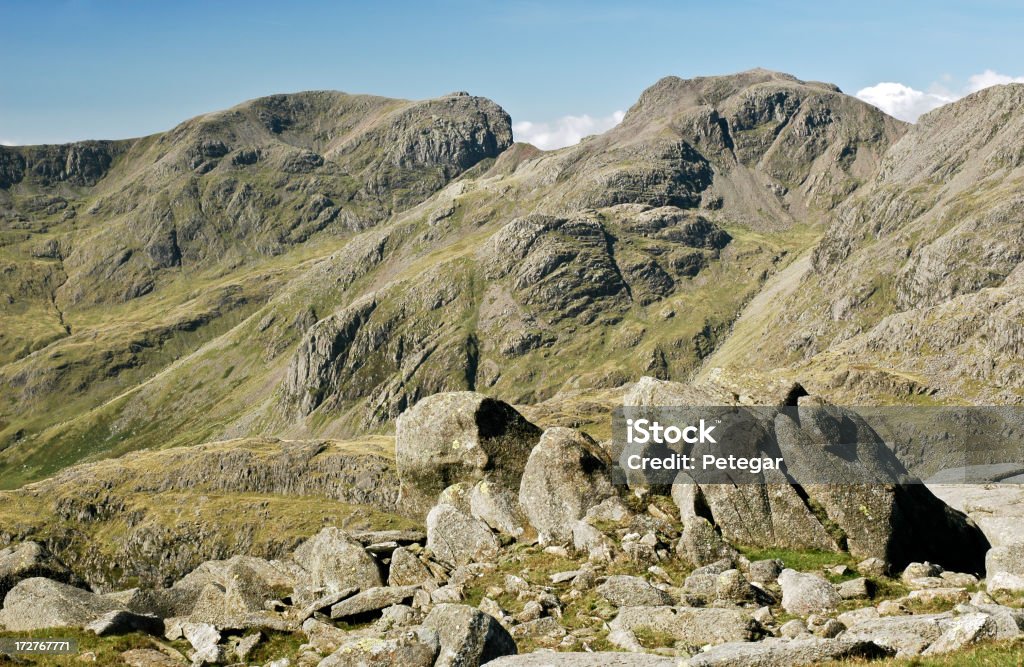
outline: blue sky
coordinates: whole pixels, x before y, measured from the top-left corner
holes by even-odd
[[[33,143],[136,136],[166,129],[189,117],[271,93],[323,88],[419,99],[461,89],[496,100],[513,116],[518,136],[553,145],[612,125],[646,87],[664,75],[690,76],[727,73],[758,66],[789,72],[801,78],[831,81],[907,118],[983,85],[1024,75],[1024,2],[927,2],[784,2],[737,1],[673,2],[462,2],[271,2],[100,0],[0,0],[0,142]]]

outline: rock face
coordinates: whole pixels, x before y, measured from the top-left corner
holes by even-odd
[[[360,544],[336,528],[326,528],[297,548],[293,556],[296,563],[309,573],[315,584],[335,590],[351,588],[367,589],[376,586],[381,586],[383,582],[379,566]]]
[[[437,667],[477,667],[502,656],[515,655],[517,651],[515,642],[499,622],[492,617],[471,607],[455,604],[439,604],[424,619],[423,626],[437,631],[441,647],[436,663]]]
[[[542,542],[566,543],[572,540],[572,527],[575,521],[581,519],[588,509],[614,493],[609,474],[610,461],[602,449],[588,436],[572,429],[556,427],[545,431],[539,442],[530,454],[522,478],[519,494],[520,503],[529,522],[537,531]]]
[[[425,515],[443,489],[458,482],[475,482],[485,480],[507,488],[518,488],[524,465],[541,433],[509,405],[474,392],[457,392],[429,396],[398,418],[396,429],[396,458],[401,485],[401,506],[410,513]]]
[[[106,614],[121,610],[121,606],[115,601],[87,591],[41,577],[36,577],[23,580],[12,588],[5,598],[3,608],[0,612],[0,625],[11,631],[29,631],[60,627],[83,627]]]

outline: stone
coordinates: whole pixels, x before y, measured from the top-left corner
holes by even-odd
[[[871,597],[872,591],[871,584],[869,580],[863,577],[860,577],[842,582],[837,586],[837,590],[840,596],[843,600],[866,599]]]
[[[323,654],[329,654],[334,652],[340,645],[352,638],[348,632],[316,618],[309,618],[302,623],[301,631],[306,637],[310,645]]]
[[[856,565],[856,570],[862,574],[867,576],[878,577],[882,577],[887,575],[889,571],[889,567],[888,563],[880,558],[874,557],[870,557],[863,560]]]
[[[917,601],[925,603],[942,602],[946,602],[952,604],[969,602],[970,594],[965,588],[930,588],[926,589],[911,590],[906,597],[907,600]]]
[[[789,613],[800,615],[806,615],[817,612],[828,613],[836,610],[841,603],[842,599],[831,583],[819,575],[803,573],[790,569],[786,569],[779,575],[778,582],[782,589],[782,606]]]
[[[937,577],[941,574],[943,570],[940,566],[927,562],[922,563],[918,562],[912,562],[907,565],[901,574],[901,580],[906,583],[912,582],[917,579]]]
[[[566,544],[573,540],[573,524],[584,517],[589,509],[615,493],[610,477],[611,462],[606,452],[587,435],[569,428],[555,427],[545,431],[527,459],[519,490],[519,501],[527,520],[536,530],[541,543]]]
[[[923,651],[923,655],[938,655],[964,649],[966,647],[977,642],[994,638],[997,632],[997,625],[990,616],[984,613],[967,613],[948,620],[944,625],[944,630],[941,636],[932,643]]]
[[[558,572],[549,576],[550,581],[555,584],[570,582],[576,578],[583,570],[570,570],[568,571]]]
[[[941,637],[945,631],[948,621],[953,617],[949,614],[892,616],[866,620],[849,627],[843,635],[844,639],[868,641],[896,652],[896,657],[907,657],[919,655],[930,645]]]
[[[635,635],[636,631],[664,633],[686,644],[699,646],[734,641],[754,641],[763,634],[763,629],[747,612],[736,609],[660,606],[648,607],[623,607],[609,625],[615,636],[609,634],[609,640],[627,650],[632,650],[637,644]]]
[[[668,593],[654,587],[645,580],[639,577],[624,575],[614,575],[609,577],[597,587],[597,593],[617,607],[662,606],[675,604],[675,600]]]
[[[437,633],[427,629],[422,628],[417,631],[410,631],[397,638],[386,638],[366,637],[349,639],[341,644],[332,654],[320,661],[318,667],[365,667],[373,665],[401,665],[405,667],[432,667],[440,649],[440,645]]]
[[[234,655],[241,661],[245,662],[249,655],[263,639],[263,635],[259,631],[240,638],[234,645],[233,650]]]
[[[754,597],[754,591],[744,575],[737,569],[731,569],[723,572],[716,577],[715,586],[715,598],[719,600],[738,602],[748,601]]]
[[[543,617],[521,623],[511,628],[510,633],[514,638],[527,637],[533,638],[558,639],[566,636],[567,632],[557,619],[552,617]]]
[[[575,522],[572,526],[572,543],[575,550],[586,554],[589,560],[595,562],[609,562],[613,559],[614,545],[610,539],[597,528],[585,521],[581,520]]]
[[[412,599],[414,594],[419,588],[415,586],[408,586],[404,587],[381,587],[369,588],[335,604],[331,607],[330,614],[331,619],[342,619],[357,617],[376,612],[395,604],[399,604]]]
[[[890,656],[891,652],[870,642],[844,639],[798,638],[790,640],[767,639],[761,642],[751,643],[732,642],[715,646],[691,658],[687,663],[688,667],[795,667],[835,661],[854,660],[872,660]]]
[[[111,612],[123,610],[120,604],[101,595],[42,577],[34,577],[21,580],[7,593],[0,615],[0,625],[11,631],[29,631],[49,628],[72,627],[80,628]]]
[[[1024,591],[1024,542],[1005,546],[994,547],[987,553],[985,561],[986,575],[986,587],[989,593],[999,591],[1019,592]]]
[[[588,652],[582,653],[538,651],[527,654],[500,658],[489,663],[487,667],[678,667],[679,663],[678,659],[645,654],[638,654],[611,652]]]
[[[397,547],[391,555],[391,560],[387,582],[389,586],[401,586],[418,585],[430,578],[430,573],[426,566],[422,563],[417,555],[405,547]]]
[[[779,629],[780,636],[790,639],[803,636],[807,636],[811,634],[806,624],[801,619],[793,619],[784,623]]]
[[[314,584],[336,591],[352,588],[367,589],[384,584],[378,563],[367,553],[362,545],[337,528],[329,527],[323,529],[315,536],[301,544],[294,552],[293,559],[312,577]]]
[[[160,651],[152,649],[131,649],[120,654],[122,662],[130,667],[182,667],[186,662],[176,659]]]
[[[411,515],[425,516],[445,487],[456,482],[474,483],[486,479],[510,489],[518,489],[526,461],[542,432],[507,404],[475,392],[449,392],[428,396],[400,415],[396,421],[395,456],[400,484],[400,505]]]
[[[877,605],[878,615],[883,617],[909,615],[911,614],[910,610],[903,604],[896,600],[884,600]]]
[[[783,562],[778,559],[770,559],[766,560],[760,560],[751,562],[748,567],[748,577],[750,581],[765,584],[775,583],[779,575],[784,568]]]
[[[848,627],[865,620],[874,619],[880,616],[879,611],[874,607],[865,607],[847,611],[839,614],[836,618],[845,626]]]
[[[431,550],[437,560],[450,567],[472,563],[493,560],[498,554],[499,544],[497,539],[486,524],[460,511],[452,505],[439,504],[427,513],[427,548]]]
[[[475,518],[483,522],[496,532],[515,538],[520,538],[524,533],[528,523],[519,505],[518,488],[514,491],[507,489],[492,481],[484,480],[474,485],[469,494],[469,502],[470,514]]]
[[[72,583],[73,574],[61,563],[41,544],[29,540],[0,549],[0,601],[19,582],[27,578],[40,577],[64,583]]]
[[[477,667],[497,658],[518,653],[515,641],[496,619],[472,607],[456,604],[439,604],[424,619],[423,626],[437,631],[440,643],[440,649],[435,666],[440,667]]]

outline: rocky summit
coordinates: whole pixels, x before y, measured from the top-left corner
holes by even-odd
[[[0,637],[26,637],[58,627],[99,664],[158,665],[717,665],[804,665],[939,656],[953,664],[1002,658],[1024,647],[1023,510],[1013,487],[905,484],[918,471],[949,482],[932,464],[955,453],[955,439],[916,437],[900,443],[844,406],[1020,405],[1022,399],[1020,307],[1024,84],[996,85],[905,124],[825,83],[755,69],[730,76],[662,79],[646,90],[614,129],[553,152],[514,142],[511,119],[495,102],[460,92],[421,102],[321,91],[262,97],[139,139],[0,149]],[[662,485],[615,473],[622,447],[611,426],[614,409],[792,407],[757,428],[805,470],[853,466],[845,448],[854,437],[858,465],[892,475],[892,483],[798,483],[784,471],[766,471],[761,484],[712,483],[681,477]]]

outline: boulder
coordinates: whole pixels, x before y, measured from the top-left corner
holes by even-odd
[[[30,631],[43,629],[68,627],[81,628],[111,612],[122,611],[122,605],[101,595],[42,577],[35,577],[21,580],[6,595],[0,615],[0,625],[9,631]]]
[[[542,543],[568,543],[573,539],[572,528],[574,523],[585,516],[587,510],[615,493],[610,477],[610,460],[602,448],[588,436],[570,428],[556,427],[545,431],[536,446],[529,455],[519,489],[520,504],[530,524],[535,528]]]
[[[952,616],[946,614],[888,616],[862,621],[853,625],[842,635],[843,639],[872,642],[882,647],[896,652],[896,657],[907,657],[921,654],[925,649],[943,635]]]
[[[964,649],[968,646],[977,642],[994,638],[998,632],[997,623],[988,615],[984,613],[967,613],[954,618],[945,623],[942,635],[923,651],[923,655],[938,655]]]
[[[789,613],[805,616],[812,613],[828,613],[836,610],[841,603],[842,599],[831,583],[819,575],[798,572],[791,569],[784,569],[777,579],[782,591],[782,606]]]
[[[469,506],[471,515],[486,524],[494,531],[516,538],[521,537],[528,523],[520,507],[517,490],[513,491],[493,482],[484,480],[473,486],[469,494]]]
[[[344,642],[330,655],[318,663],[318,667],[364,667],[372,665],[400,665],[404,667],[432,667],[440,649],[437,632],[420,627],[417,631],[410,631],[397,638],[354,638]]]
[[[296,548],[292,559],[310,575],[313,585],[336,591],[352,588],[366,589],[384,584],[378,563],[367,553],[362,545],[337,528],[328,526]]]
[[[392,552],[388,580],[388,586],[404,586],[420,584],[430,578],[430,572],[420,559],[411,551],[404,547],[399,547]]]
[[[44,546],[35,542],[27,541],[0,549],[0,601],[18,583],[26,578],[41,577],[64,583],[71,583],[73,576],[67,568],[49,553]]]
[[[396,460],[400,486],[400,506],[412,516],[423,517],[434,504],[439,493],[451,484],[463,481],[473,483],[486,479],[510,489],[518,489],[523,469],[531,451],[540,438],[541,430],[526,420],[508,404],[474,392],[438,393],[425,398],[399,416],[396,423]]]
[[[860,577],[842,582],[838,585],[837,590],[841,598],[845,600],[864,599],[871,597],[872,590],[870,581],[864,577]]]
[[[492,560],[498,555],[499,545],[497,539],[486,524],[460,511],[456,507],[446,504],[438,504],[427,514],[427,547],[438,561],[451,567]]]
[[[598,593],[616,607],[662,606],[675,604],[675,600],[668,593],[654,587],[645,580],[639,577],[623,575],[614,575],[608,577],[597,589]]]
[[[606,652],[574,653],[564,652],[535,652],[527,654],[500,658],[489,663],[486,667],[678,667],[679,663],[678,659],[646,654]]]
[[[718,645],[691,658],[687,663],[688,667],[795,667],[842,660],[872,660],[889,656],[891,652],[870,642],[842,639],[799,638],[790,640],[768,639],[757,643],[735,642]]]
[[[404,587],[378,587],[365,590],[351,597],[345,599],[333,605],[330,611],[330,618],[335,619],[357,618],[412,599],[418,587],[414,586]]]
[[[658,606],[648,607],[623,607],[609,626],[612,631],[608,640],[627,650],[635,650],[639,645],[635,636],[636,631],[666,634],[686,644],[698,646],[736,641],[754,641],[763,634],[763,629],[747,612],[736,609]]]
[[[987,553],[985,561],[985,568],[987,575],[986,587],[989,592],[1000,591],[1006,591],[1017,592],[1024,591],[1024,543],[1005,546],[994,547]]]
[[[472,607],[458,604],[439,604],[424,619],[423,626],[435,630],[438,635],[441,646],[435,666],[440,667],[477,667],[502,656],[515,655],[517,650],[514,640],[496,619]]]

